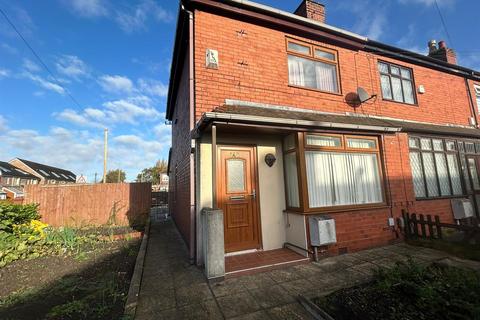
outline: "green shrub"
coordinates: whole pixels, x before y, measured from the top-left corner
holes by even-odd
[[[0,230],[9,233],[13,233],[13,226],[20,225],[28,223],[32,220],[37,220],[41,218],[38,212],[38,205],[36,204],[21,205],[2,202],[0,204]]]

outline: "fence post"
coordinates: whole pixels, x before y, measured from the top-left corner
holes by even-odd
[[[416,217],[416,214],[415,213],[411,215],[411,219],[413,223],[413,235],[417,237],[418,237],[418,221]]]
[[[419,216],[421,231],[422,234],[421,235],[422,238],[426,238],[426,232],[425,219],[423,214],[420,214]]]
[[[438,215],[436,215],[435,218],[435,222],[437,233],[437,237],[438,239],[442,239],[442,232],[441,228],[440,219]]]
[[[434,239],[433,225],[432,221],[432,217],[431,215],[427,215],[427,221],[429,232],[429,237],[430,239]]]

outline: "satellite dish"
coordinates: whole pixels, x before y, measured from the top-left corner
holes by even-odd
[[[377,96],[375,95],[369,95],[369,94],[366,90],[361,87],[358,87],[357,90],[358,100],[359,98],[360,103],[363,103]]]

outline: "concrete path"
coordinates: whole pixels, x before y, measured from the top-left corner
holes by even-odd
[[[136,316],[136,320],[153,319],[311,319],[310,315],[301,307],[296,298],[300,293],[310,297],[322,296],[344,287],[348,287],[369,280],[375,268],[392,266],[397,261],[406,260],[408,256],[423,264],[448,258],[448,254],[433,250],[401,244],[324,259],[318,262],[229,279],[217,283],[209,284],[203,275],[202,270],[189,264],[186,247],[173,223],[168,220],[161,222],[152,222]]]

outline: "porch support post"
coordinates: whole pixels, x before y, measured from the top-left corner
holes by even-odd
[[[216,209],[217,207],[217,201],[216,184],[217,186],[216,179],[217,157],[217,138],[216,125],[212,125],[211,133],[212,137],[212,190],[212,208]]]

